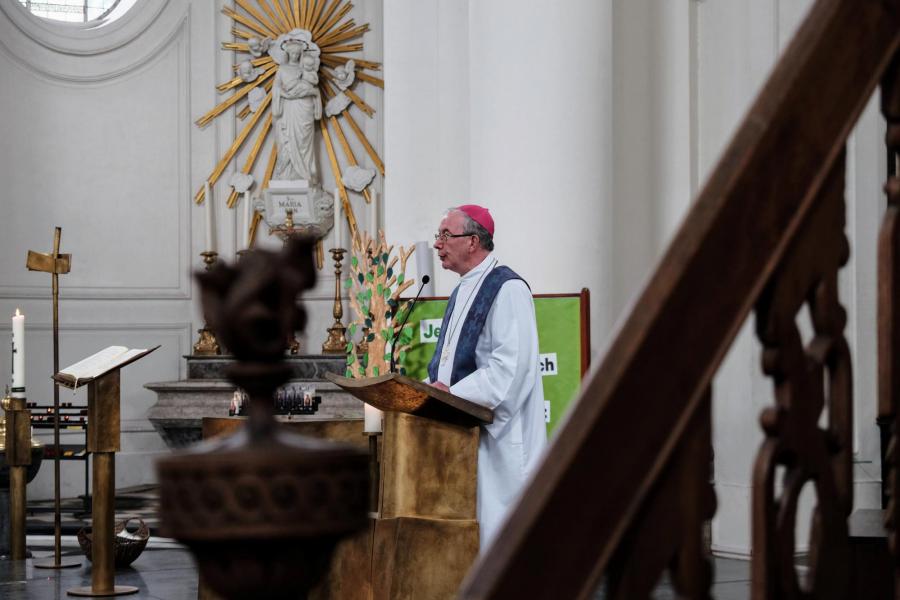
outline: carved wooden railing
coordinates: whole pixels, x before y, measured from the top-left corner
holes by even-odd
[[[608,599],[646,599],[667,569],[680,598],[709,598],[712,572],[702,539],[703,524],[716,510],[710,481],[710,383],[742,323],[754,309],[765,371],[774,381],[775,403],[760,416],[765,436],[753,473],[753,598],[797,598],[801,587],[817,598],[849,598],[847,518],[852,507],[852,387],[849,350],[843,332],[847,317],[837,297],[837,274],[850,253],[844,230],[844,168],[846,139],[882,76],[886,79],[885,109],[894,161],[900,144],[900,71],[888,67],[900,43],[900,0],[818,0],[748,114],[599,367],[593,370],[542,464],[496,540],[475,566],[460,591],[463,598],[587,598],[604,578]],[[882,410],[900,419],[900,327],[891,322],[900,315],[900,184],[894,175],[888,184],[889,204],[881,246],[881,323],[892,336],[882,344]],[[810,482],[818,497],[810,542],[810,567],[802,587],[793,564],[798,494]],[[795,320],[804,305],[812,316],[814,338],[804,347]],[[825,430],[817,425],[824,409],[829,414]],[[785,475],[776,487],[776,468]],[[899,463],[897,444],[890,451]]]

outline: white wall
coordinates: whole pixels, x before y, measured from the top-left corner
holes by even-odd
[[[0,315],[11,315],[18,306],[27,316],[26,348],[28,399],[52,404],[52,347],[49,275],[25,270],[26,250],[50,251],[54,225],[63,226],[62,251],[73,254],[72,272],[60,278],[60,360],[63,367],[109,344],[137,347],[162,346],[156,353],[123,370],[122,413],[122,446],[116,474],[118,487],[153,481],[152,460],[166,449],[144,415],[156,399],[143,383],[178,379],[186,374],[182,356],[189,353],[202,321],[191,271],[201,266],[199,254],[205,249],[205,211],[190,200],[243,125],[230,111],[202,130],[193,122],[223,99],[214,86],[231,78],[232,52],[221,50],[222,41],[231,41],[231,20],[219,11],[229,0],[156,0],[138,2],[123,18],[94,31],[49,24],[29,16],[17,2],[0,2],[0,114],[2,230],[0,246]],[[334,280],[329,260],[316,288],[307,298],[311,316],[303,350],[318,353],[332,319]],[[215,224],[220,255],[229,261],[242,244],[235,212],[223,206],[229,190],[225,176],[216,187]],[[351,14],[358,24],[371,23],[372,29],[364,38],[366,59],[381,62],[381,1],[362,2]],[[382,148],[381,91],[368,84],[354,88],[377,111],[377,120],[353,112],[377,150]],[[63,463],[63,496],[83,493],[83,464]],[[52,495],[52,468],[44,467],[28,491],[31,499]],[[9,346],[0,343],[0,381],[9,380]],[[371,219],[360,195],[352,200],[363,228]],[[326,153],[319,150],[320,172],[327,173],[325,187],[333,187]],[[363,148],[350,134],[352,148],[361,164],[370,164]],[[63,433],[63,443],[80,443],[81,435]],[[9,335],[9,320],[0,318],[0,336]],[[234,161],[242,166],[246,149]],[[379,174],[374,189],[383,189]],[[61,401],[73,399],[64,391]]]

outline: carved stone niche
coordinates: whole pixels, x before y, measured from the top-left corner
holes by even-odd
[[[272,392],[290,378],[291,368],[282,361],[288,332],[304,328],[306,312],[295,302],[300,292],[313,286],[315,278],[311,241],[291,239],[280,253],[254,250],[235,267],[219,264],[214,269],[199,275],[206,321],[239,361],[227,369],[229,379],[248,393],[251,402],[247,425],[231,437],[214,439],[160,461],[157,466],[160,481],[161,519],[160,534],[181,540],[195,554],[202,581],[224,598],[302,598],[324,574],[337,541],[367,525],[369,481],[368,454],[352,446],[302,437],[279,426],[273,418]]]

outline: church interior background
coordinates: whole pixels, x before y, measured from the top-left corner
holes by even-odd
[[[509,0],[357,0],[346,17],[370,26],[346,55],[378,64],[362,72],[385,84],[358,81],[349,111],[361,130],[346,139],[359,164],[375,174],[364,195],[348,188],[347,198],[362,231],[383,230],[390,243],[406,246],[425,240],[425,255],[442,212],[470,201],[490,207],[497,224],[496,255],[523,275],[535,293],[567,293],[590,289],[591,359],[598,360],[754,97],[811,4],[811,0],[572,0],[556,3]],[[230,261],[247,245],[244,207],[227,207],[232,190],[228,176],[244,167],[256,134],[234,154],[211,189],[211,204],[194,202],[207,179],[249,121],[239,101],[201,128],[194,123],[230,95],[216,87],[235,78],[238,54],[227,48],[239,26],[228,12],[244,13],[240,3],[227,0],[122,0],[115,12],[89,23],[59,23],[29,13],[25,0],[1,0],[0,10],[0,125],[3,234],[0,238],[0,313],[10,316],[19,308],[27,317],[28,398],[52,398],[52,322],[46,274],[25,270],[25,251],[49,249],[54,225],[63,227],[62,251],[73,254],[72,268],[60,283],[60,362],[65,366],[109,345],[160,349],[127,369],[122,381],[121,450],[117,455],[116,489],[155,484],[154,462],[171,451],[149,418],[159,396],[145,384],[188,379],[186,360],[204,324],[194,272],[213,238],[220,259]],[[879,433],[875,423],[876,365],[875,315],[875,238],[883,210],[885,124],[873,96],[849,142],[847,158],[847,229],[853,251],[841,278],[841,299],[848,311],[847,338],[853,350],[855,413],[854,481],[856,507],[880,507]],[[751,467],[762,436],[756,417],[771,401],[771,382],[763,377],[751,316],[713,383],[714,486],[719,505],[711,527],[711,549],[720,557],[747,558],[750,551]],[[310,320],[299,341],[302,353],[317,354],[333,318],[335,277],[327,254],[315,288],[304,296]],[[317,125],[314,151],[322,186],[330,198],[337,183]],[[68,499],[84,492],[83,468],[63,465],[61,494]],[[27,489],[30,502],[53,496],[52,470],[44,467]],[[456,279],[432,264],[434,295],[448,295]],[[325,250],[351,236],[344,218],[323,239]],[[10,379],[10,347],[0,344],[0,379]],[[257,243],[273,249],[281,244],[261,223]],[[84,390],[62,393],[62,401],[84,402]],[[798,531],[808,532],[811,497]],[[80,432],[62,432],[63,443],[76,443]],[[424,258],[409,263],[411,278],[424,266]],[[385,163],[382,175],[363,139]],[[36,430],[37,439],[50,443],[49,430]],[[255,169],[265,168],[268,140]],[[10,321],[0,320],[1,335],[11,333]],[[228,404],[208,410],[226,416]]]

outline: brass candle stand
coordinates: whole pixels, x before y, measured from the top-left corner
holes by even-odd
[[[28,250],[26,268],[32,271],[51,273],[53,347],[53,374],[59,371],[59,275],[71,272],[71,254],[60,254],[61,228],[55,226],[52,253],[40,253]],[[54,557],[34,562],[33,567],[52,569],[76,567],[82,564],[80,560],[69,557],[63,558],[61,554],[61,511],[60,488],[60,463],[59,396],[58,389],[54,386],[53,410],[54,420]]]
[[[348,342],[346,335],[346,329],[342,322],[343,311],[341,293],[341,264],[343,256],[346,250],[341,248],[330,249],[335,265],[335,282],[333,312],[334,322],[328,329],[328,336],[322,347],[323,354],[342,354],[347,351],[346,347]]]
[[[30,420],[30,412],[25,409],[26,401],[24,397],[8,397],[3,397],[2,404],[5,414],[5,457],[9,472],[10,540],[10,556],[12,560],[24,560],[27,556],[25,539],[26,497],[26,473],[31,463]]]
[[[214,333],[204,321],[204,327],[198,330],[199,338],[197,342],[193,345],[193,354],[204,356],[221,354],[221,349]],[[218,253],[214,251],[205,251],[201,253],[206,271],[211,270],[213,266],[217,261]]]

